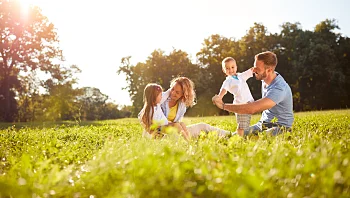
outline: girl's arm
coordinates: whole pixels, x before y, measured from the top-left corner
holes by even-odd
[[[160,104],[162,104],[169,98],[171,90],[171,89],[170,87],[167,91],[163,92],[162,93],[162,98],[160,102]]]

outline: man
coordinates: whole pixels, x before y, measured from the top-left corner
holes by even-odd
[[[276,135],[286,130],[290,130],[294,120],[293,113],[293,102],[291,89],[282,76],[278,73],[275,70],[277,63],[277,57],[273,52],[267,51],[256,55],[254,65],[253,71],[257,80],[262,80],[262,98],[251,103],[241,104],[227,104],[223,103],[219,96],[215,95],[212,99],[214,103],[218,108],[231,112],[242,114],[252,114],[263,111],[260,121],[243,132],[245,136],[251,133],[256,134],[265,130],[273,135]]]

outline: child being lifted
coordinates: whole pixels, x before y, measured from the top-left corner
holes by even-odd
[[[253,72],[252,68],[249,69],[242,73],[237,73],[237,65],[235,59],[231,57],[226,57],[222,62],[222,70],[227,76],[221,87],[219,96],[222,101],[223,96],[228,92],[232,93],[234,97],[233,104],[240,104],[249,103],[254,101],[246,80],[253,76]],[[250,124],[251,116],[250,114],[236,114],[237,126],[237,133],[242,137],[244,133],[244,130],[249,128]],[[223,102],[223,108],[225,111],[225,105]]]

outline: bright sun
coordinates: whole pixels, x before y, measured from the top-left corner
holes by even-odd
[[[17,0],[20,4],[23,10],[24,9],[28,9],[31,5],[35,5],[36,6],[41,7],[41,5],[42,5],[44,1],[42,0]]]
[[[44,0],[15,0],[19,2],[21,8],[21,12],[24,17],[27,15],[29,10],[30,6],[37,6],[41,8],[42,8],[43,3],[44,5]]]
[[[35,3],[32,3],[36,0],[17,0],[20,4],[22,8],[22,9],[26,9],[31,5]]]

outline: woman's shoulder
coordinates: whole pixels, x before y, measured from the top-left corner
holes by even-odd
[[[185,110],[186,111],[187,110],[187,106],[186,106],[185,102],[184,102],[180,100],[178,103],[178,110]]]

